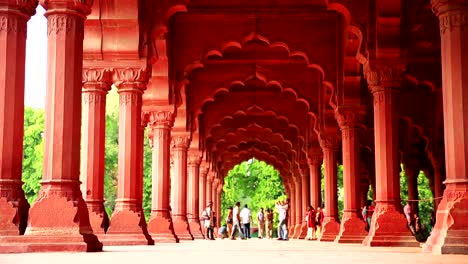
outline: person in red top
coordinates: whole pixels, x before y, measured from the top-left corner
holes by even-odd
[[[315,215],[316,217],[315,211],[313,207],[309,205],[308,208],[308,209],[305,215],[307,227],[307,234],[305,239],[307,240],[311,240],[315,239],[315,225],[316,227],[315,220]]]

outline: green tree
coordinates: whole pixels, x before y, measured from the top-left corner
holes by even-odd
[[[25,111],[24,119],[23,164],[22,179],[24,183],[23,188],[26,198],[30,204],[35,201],[41,186],[39,181],[42,179],[43,169],[43,159],[44,139],[43,137],[45,124],[44,113],[44,109],[34,109],[26,106]]]
[[[341,219],[344,206],[344,197],[343,176],[343,164],[342,166],[341,164],[337,166],[337,185],[338,205],[338,215],[339,219]],[[324,205],[325,201],[325,169],[324,164],[322,164],[321,169],[321,176],[322,174],[321,182],[321,190],[322,202]]]
[[[228,208],[234,205],[238,200],[242,205],[248,204],[252,212],[257,212],[261,208],[270,208],[274,209],[274,205],[276,201],[285,199],[286,195],[279,172],[270,165],[266,164],[265,162],[254,159],[250,159],[235,166],[228,174],[224,180],[223,193],[221,199],[222,217],[223,215],[222,222],[224,222]]]

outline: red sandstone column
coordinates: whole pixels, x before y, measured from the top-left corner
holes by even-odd
[[[434,165],[434,178],[433,176],[434,182],[434,199],[435,197],[434,203],[434,207],[436,211],[438,207],[442,199],[438,198],[443,196],[444,188],[443,182],[445,179],[445,171],[440,163],[433,163]]]
[[[21,181],[22,173],[24,118],[24,89],[25,57],[27,21],[35,12],[37,1],[30,0],[28,1],[9,1],[0,3],[0,55],[0,100],[0,236],[24,234],[27,224],[29,207],[22,188],[23,182]]]
[[[301,221],[302,221],[300,235],[299,233],[298,239],[304,239],[307,235],[307,222],[303,219],[305,219],[305,214],[307,211],[307,209],[310,204],[310,180],[309,173],[310,171],[307,162],[303,161],[301,163],[301,169],[302,173],[301,176],[302,200],[301,205],[302,203],[302,213],[303,213]]]
[[[320,149],[311,150],[308,155],[308,162],[310,170],[310,203],[314,208],[315,210],[322,205],[321,192],[321,177],[322,179],[321,171],[321,167],[323,159],[323,155]]]
[[[219,181],[218,186],[216,192],[216,221],[216,227],[219,228],[222,221],[221,220],[221,199],[222,189],[222,185]]]
[[[80,190],[80,183],[79,179],[80,167],[81,92],[82,84],[83,39],[84,21],[86,15],[90,13],[91,6],[89,1],[42,0],[41,3],[47,11],[45,15],[48,21],[48,53],[47,74],[45,143],[44,148],[44,164],[42,186],[39,197],[30,209],[28,226],[26,234],[30,243],[41,242],[35,246],[35,250],[46,251],[51,250],[102,251],[102,245],[93,233],[89,221],[88,211]]]
[[[408,199],[411,201],[410,205],[411,203],[412,212],[414,212],[418,213],[419,211],[419,205],[418,198],[419,200],[418,187],[418,181],[417,181],[419,173],[419,170],[414,167],[405,167],[405,170],[407,178],[408,194]]]
[[[400,86],[401,68],[390,68],[386,65],[381,68],[366,72],[366,78],[373,96],[374,109],[375,159],[376,183],[376,207],[373,216],[369,233],[363,243],[364,245],[373,246],[417,246],[418,244],[410,232],[406,225],[406,220],[403,215],[400,200],[400,186],[399,175],[400,167],[398,155],[398,115],[396,107],[397,103],[396,96],[396,88]]]
[[[140,167],[141,167],[139,159],[141,155],[139,146],[141,133],[141,118],[142,94],[146,87],[147,78],[146,69],[122,68],[124,69],[115,69],[114,76],[119,95],[119,148],[118,171],[118,185],[116,203],[111,219],[111,223],[104,241],[105,245],[151,245],[155,243],[148,233],[141,202],[142,190]]]
[[[339,145],[339,138],[335,136],[320,137],[320,144],[323,150],[325,171],[325,203],[324,218],[322,226],[322,233],[320,241],[334,241],[339,232],[340,227],[338,218],[337,175],[337,153]]]
[[[171,180],[171,198],[173,203],[172,214],[174,231],[179,239],[184,240],[192,240],[194,239],[190,231],[187,216],[187,153],[190,142],[190,138],[189,134],[178,134],[172,136],[172,151],[174,159],[174,174]]]
[[[444,182],[446,186],[442,200],[438,207],[436,224],[425,246],[424,251],[443,254],[447,253],[468,254],[468,129],[468,48],[468,2],[461,0],[432,0],[432,5],[440,21],[442,64],[444,117],[445,153],[446,174],[447,178]]]
[[[290,206],[288,214],[288,219],[289,223],[288,228],[288,238],[292,238],[294,234],[294,230],[296,222],[296,198],[295,183],[295,179],[292,179],[292,181],[290,184],[290,199],[289,206]]]
[[[304,185],[305,183],[301,181],[301,176],[297,174],[297,178],[295,184],[295,217],[294,234],[292,234],[291,238],[295,238],[298,239],[300,235],[303,220],[302,213],[303,215],[302,209],[303,211],[302,202],[302,189],[301,184]]]
[[[171,111],[158,111],[148,113],[150,129],[149,137],[152,149],[152,207],[151,218],[148,224],[148,231],[154,238],[156,242],[179,242],[178,237],[174,234],[173,224],[171,216],[170,203],[170,153],[171,129],[174,123],[174,117]]]
[[[203,161],[200,166],[200,171],[199,188],[200,192],[199,195],[200,199],[199,204],[199,213],[198,217],[199,217],[206,207],[207,201],[206,202],[207,192],[206,193],[207,177],[209,169],[209,168],[206,162],[204,161]],[[204,230],[204,228],[202,228],[202,233]]]
[[[206,204],[211,201],[213,201],[212,195],[213,191],[213,176],[214,178],[213,172],[209,172],[206,181],[206,196],[205,200],[206,202],[204,206],[206,207]]]
[[[81,189],[83,194],[88,208],[91,226],[95,234],[104,234],[107,230],[109,226],[109,219],[104,207],[104,169],[105,147],[105,120],[106,96],[111,87],[111,79],[108,71],[104,69],[83,69],[83,86],[82,95],[83,101],[82,148],[83,158],[81,161],[81,176],[82,184]]]
[[[188,190],[187,205],[188,211],[187,215],[189,223],[189,227],[192,234],[195,239],[203,239],[204,237],[202,233],[199,219],[200,217],[200,213],[199,209],[200,203],[199,176],[201,157],[201,153],[196,150],[190,150],[188,154],[188,160],[187,164],[188,168]]]
[[[360,181],[360,136],[361,130],[358,123],[362,120],[363,113],[360,110],[346,107],[339,107],[336,112],[336,118],[341,129],[342,135],[343,170],[344,200],[344,206],[340,232],[335,241],[341,243],[361,243],[367,234],[365,230],[366,224],[361,218]]]

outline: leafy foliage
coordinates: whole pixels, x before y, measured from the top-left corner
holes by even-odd
[[[39,181],[42,179],[43,169],[43,158],[44,140],[43,136],[45,124],[44,114],[45,114],[43,109],[34,109],[26,106],[24,120],[23,163],[22,179],[24,183],[23,188],[27,199],[30,204],[36,199],[41,186]]]
[[[286,197],[285,191],[278,171],[271,166],[262,161],[259,161],[255,159],[251,159],[235,166],[228,174],[224,181],[223,193],[221,199],[222,213],[223,217],[221,222],[223,222],[226,217],[227,209],[232,206],[238,201],[240,202],[242,207],[247,203],[252,212],[254,222],[256,219],[256,212],[258,212],[260,208],[269,208],[274,209],[274,205],[276,201],[285,199]]]

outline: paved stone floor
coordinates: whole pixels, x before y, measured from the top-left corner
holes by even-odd
[[[248,264],[252,263],[259,264],[288,264],[292,263],[343,264],[351,263],[368,264],[380,263],[397,264],[407,263],[416,264],[421,263],[468,264],[468,256],[458,255],[436,255],[420,253],[420,248],[370,248],[359,245],[345,245],[332,243],[298,240],[282,241],[253,239],[245,241],[238,240],[234,241],[227,240],[207,241],[201,240],[171,244],[159,244],[155,246],[105,247],[104,252],[96,253],[43,253],[21,254],[0,254],[0,264],[91,264],[95,263],[104,264],[115,264],[122,263],[135,264],[158,263],[179,264],[191,263]]]

